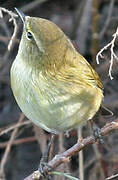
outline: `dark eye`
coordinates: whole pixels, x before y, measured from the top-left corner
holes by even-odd
[[[27,32],[27,36],[28,40],[32,40],[33,38],[33,34],[32,36],[31,32]]]

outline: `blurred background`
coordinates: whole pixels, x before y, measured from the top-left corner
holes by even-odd
[[[110,48],[104,51],[104,59],[100,59],[100,64],[96,65],[96,55],[98,51],[111,41],[118,26],[118,0],[40,0],[26,0],[28,1],[20,0],[0,0],[0,6],[16,13],[13,7],[16,7],[27,15],[45,18],[50,20],[57,24],[66,34],[70,38],[77,49],[91,64],[99,74],[104,85],[104,93],[105,97],[103,102],[106,107],[113,111],[114,115],[112,118],[108,118],[100,117],[96,124],[100,127],[102,127],[108,122],[112,121],[118,117],[118,62],[114,59],[112,74],[113,80],[110,79],[108,75],[111,55]],[[47,142],[49,141],[50,135],[32,124],[21,112],[15,101],[11,91],[9,74],[11,65],[17,53],[22,30],[22,24],[18,17],[16,18],[18,26],[17,36],[12,43],[12,47],[8,51],[8,45],[14,30],[14,21],[9,22],[11,15],[4,9],[0,9],[0,176],[1,180],[21,180],[36,170],[39,164],[42,153],[45,150]],[[78,154],[72,157],[69,163],[66,163],[55,169],[62,172],[68,172],[75,177],[80,177],[80,172],[79,167],[82,167],[81,171],[84,177],[80,180],[103,180],[110,175],[118,173],[118,134],[116,130],[112,133],[105,137],[104,138],[104,144],[97,144],[86,147],[83,151],[83,160],[79,161]],[[76,143],[78,138],[78,132],[74,129],[70,134],[69,138],[61,134],[56,139],[52,147],[51,154],[52,158],[55,153],[59,153],[64,151]],[[82,137],[86,137],[91,134],[87,125],[82,128]],[[53,176],[52,179],[57,180],[64,180],[68,178],[61,176]],[[116,38],[114,49],[114,51],[118,56],[118,42]]]

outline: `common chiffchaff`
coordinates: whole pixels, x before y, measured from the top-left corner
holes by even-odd
[[[98,75],[84,57],[78,53],[68,38],[60,28],[52,22],[48,20],[40,18],[34,17],[24,16],[20,11],[19,13],[22,19],[24,27],[22,36],[19,47],[18,53],[12,65],[11,70],[11,86],[16,100],[19,106],[26,116],[34,123],[49,132],[53,133],[57,133],[70,130],[76,128],[93,118],[93,117],[99,109],[101,105],[103,97],[103,86],[100,79]]]

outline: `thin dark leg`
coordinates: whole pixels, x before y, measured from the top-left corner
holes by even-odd
[[[52,134],[51,135],[49,142],[47,146],[47,148],[43,155],[42,156],[41,160],[39,161],[42,162],[46,162],[47,164],[50,152],[51,145],[53,142],[55,136],[56,135]]]
[[[47,164],[50,152],[51,145],[54,139],[55,135],[53,134],[52,133],[48,144],[46,150],[43,154],[41,159],[40,162],[39,168],[38,168],[40,172],[42,175],[42,176],[46,177],[46,175],[43,170],[44,167],[48,165]],[[49,176],[48,179],[50,178]],[[49,168],[50,168],[50,167],[49,166]]]

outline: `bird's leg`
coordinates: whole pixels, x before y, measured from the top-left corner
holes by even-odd
[[[50,151],[51,145],[54,139],[54,134],[51,134],[51,136],[49,142],[47,146],[47,148],[43,155],[41,159],[41,162],[48,162],[48,159]]]
[[[97,141],[101,144],[105,143],[104,142],[104,141],[101,134],[101,130],[95,123],[95,121],[94,123],[92,119],[88,121],[88,124],[92,132],[95,139],[95,141]]]
[[[52,168],[47,165],[47,164],[50,152],[51,145],[54,139],[55,135],[53,134],[51,134],[51,137],[47,146],[46,150],[43,154],[41,159],[40,162],[38,170],[39,170],[42,176],[46,177],[46,175],[43,170],[44,167],[47,166],[48,166],[49,170],[50,169]],[[49,180],[49,177],[48,178]]]

